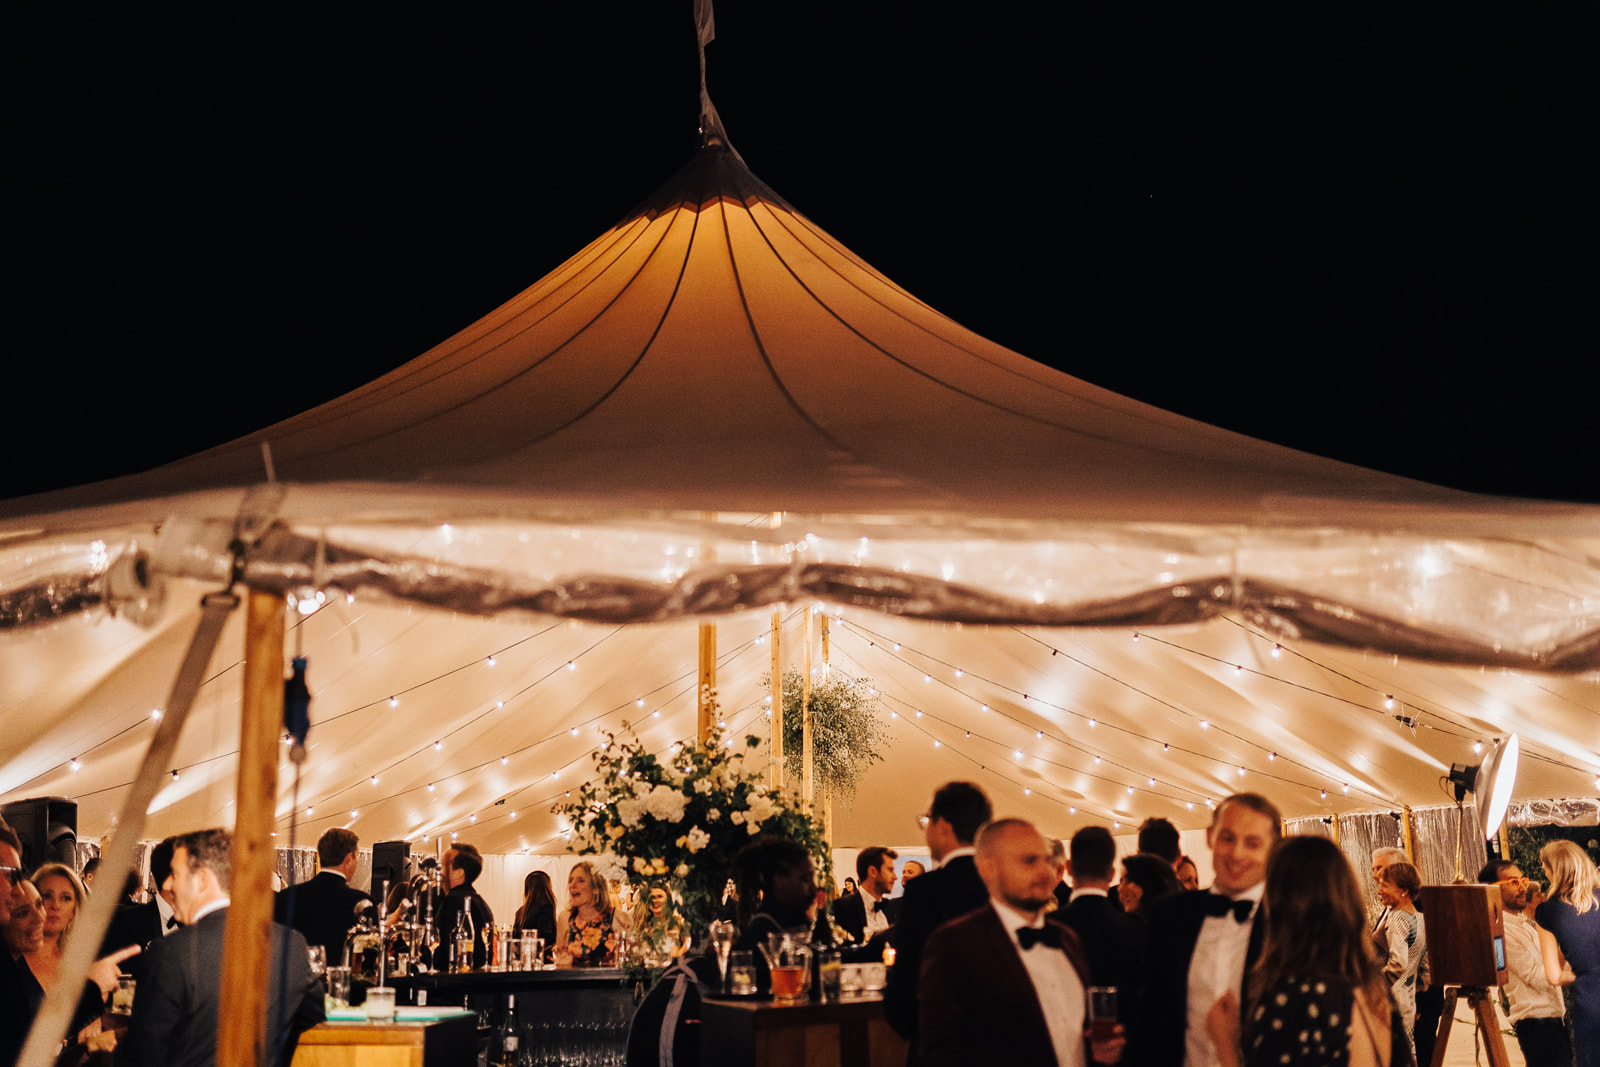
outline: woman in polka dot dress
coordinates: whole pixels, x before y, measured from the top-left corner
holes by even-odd
[[[1414,1062],[1410,1044],[1367,936],[1361,893],[1350,865],[1333,841],[1312,835],[1284,838],[1274,849],[1268,865],[1264,899],[1266,935],[1261,956],[1246,977],[1244,1012],[1233,994],[1223,994],[1206,1020],[1223,1067],[1406,1067]]]

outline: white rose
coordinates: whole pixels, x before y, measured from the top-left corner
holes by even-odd
[[[682,792],[669,786],[662,785],[654,788],[645,803],[649,813],[664,822],[677,822],[683,818],[687,800]]]
[[[691,853],[696,853],[710,843],[711,837],[703,828],[695,827],[685,836],[684,845]]]
[[[646,807],[646,802],[642,799],[622,799],[616,802],[616,809],[618,818],[623,825],[629,827],[636,826]]]
[[[693,788],[696,794],[704,795],[712,791],[714,784],[710,778],[703,777],[694,781]]]
[[[744,813],[736,810],[729,815],[730,821],[736,825],[743,824],[746,818]]]
[[[719,809],[710,809],[707,813],[707,817],[708,821],[715,821],[720,818],[721,814]]]
[[[681,879],[687,877],[689,873],[689,867],[685,864],[679,864],[674,870],[674,876]]]

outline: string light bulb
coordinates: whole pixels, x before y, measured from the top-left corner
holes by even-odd
[[[68,766],[71,771],[75,773],[81,771],[81,765],[78,759],[74,758],[68,761]]]
[[[389,707],[394,708],[398,706],[398,697],[391,695],[388,699]]]

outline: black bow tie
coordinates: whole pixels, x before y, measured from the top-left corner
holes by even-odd
[[[885,901],[880,900],[873,903],[873,910],[878,913],[882,913],[887,910]]]
[[[1219,917],[1231,913],[1236,921],[1241,924],[1250,921],[1255,902],[1248,899],[1232,900],[1219,894],[1211,894],[1207,902],[1207,915]]]
[[[177,927],[179,923],[174,914],[174,916],[168,918],[166,922],[166,928],[171,929]]]
[[[1037,928],[1025,927],[1017,929],[1016,933],[1018,941],[1022,949],[1027,950],[1041,944],[1053,948],[1061,948],[1059,936],[1055,930],[1047,924],[1044,928]]]

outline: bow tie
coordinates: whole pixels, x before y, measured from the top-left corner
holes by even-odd
[[[873,904],[873,910],[878,913],[882,913],[886,911],[886,904],[882,899]]]
[[[1232,914],[1236,922],[1243,924],[1250,921],[1255,902],[1247,899],[1233,900],[1219,894],[1211,894],[1207,902],[1207,915],[1217,917]]]
[[[172,929],[180,925],[175,916],[171,916],[166,922],[166,929]]]
[[[1037,928],[1025,927],[1017,929],[1016,934],[1021,949],[1028,950],[1040,944],[1053,948],[1060,948],[1061,944],[1057,932],[1047,924],[1044,928]]]

